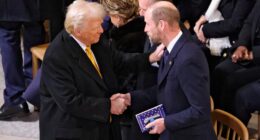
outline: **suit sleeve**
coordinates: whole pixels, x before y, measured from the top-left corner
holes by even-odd
[[[252,50],[253,54],[253,61],[258,65],[260,65],[260,45],[255,45],[253,41],[254,41],[255,37],[256,37],[256,33],[253,33],[258,29],[253,29],[254,25],[255,24],[257,24],[257,20],[255,20],[260,18],[259,10],[260,2],[260,1],[257,1],[257,2],[253,9],[249,15],[243,26],[243,27],[239,35],[238,44],[238,46],[245,46],[250,50]],[[259,27],[255,27],[257,28]],[[253,36],[254,34],[255,36]],[[255,25],[256,26],[258,25]]]
[[[254,1],[252,0],[237,0],[237,2],[230,18],[222,20],[222,21],[215,22],[209,23],[204,25],[202,29],[204,34],[206,38],[218,38],[232,35],[233,34],[238,34],[243,25],[245,19],[246,19],[254,4]]]
[[[150,53],[124,53],[116,50],[112,48],[111,47],[112,53],[112,55],[114,64],[114,68],[116,72],[116,73],[120,73],[120,71],[124,70],[124,72],[133,72],[138,73],[136,72],[144,71],[146,67],[150,65],[149,58]]]
[[[134,91],[130,93],[131,95],[131,107],[135,113],[138,113],[145,110],[155,106],[157,102],[157,94],[158,90],[157,86],[154,86],[148,89],[144,90],[142,90]]]
[[[165,118],[165,122],[166,128],[172,131],[174,131],[187,127],[196,126],[196,124],[202,123],[210,119],[210,108],[209,87],[209,83],[208,68],[206,62],[202,59],[201,52],[200,55],[195,56],[195,55],[189,59],[186,59],[181,66],[179,70],[179,74],[177,74],[178,76],[176,80],[178,80],[181,88],[188,101],[189,105],[187,108],[179,112],[172,114],[167,115]]]
[[[251,37],[252,33],[252,28],[254,16],[258,9],[258,8],[256,5],[253,10],[251,12],[248,17],[245,21],[243,25],[243,27],[240,32],[239,35],[238,41],[237,41],[238,46],[244,46],[248,47],[252,45],[251,43],[252,35]],[[258,6],[260,6],[259,3]]]
[[[110,113],[110,102],[109,98],[101,98],[91,97],[86,94],[81,92],[76,86],[74,81],[73,74],[70,69],[74,69],[68,66],[69,64],[68,59],[72,58],[67,58],[63,55],[63,62],[59,61],[61,56],[53,55],[43,60],[42,75],[42,85],[46,85],[45,86],[47,93],[42,93],[46,96],[52,96],[52,98],[59,108],[65,112],[70,114],[73,116],[77,117],[96,121],[101,122],[108,122]]]

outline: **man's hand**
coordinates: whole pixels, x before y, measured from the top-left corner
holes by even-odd
[[[231,59],[232,57],[232,62],[237,63],[238,61],[247,60],[251,60],[253,59],[253,55],[252,51],[249,52],[246,46],[239,46],[235,51],[232,56]]]
[[[110,97],[111,102],[111,106],[110,110],[111,114],[119,115],[123,113],[127,108],[127,106],[125,102],[126,102],[124,98],[121,97],[121,94],[117,93],[119,94],[115,94]]]
[[[158,119],[157,119],[150,123],[146,125],[146,128],[152,128],[149,132],[149,134],[161,134],[165,129],[164,118],[160,118]]]
[[[160,44],[153,53],[150,54],[149,59],[150,63],[152,63],[156,62],[160,60],[163,54],[165,46],[162,44]]]
[[[206,22],[207,22],[207,21],[204,15],[202,15],[199,19],[199,21],[198,19],[194,27],[194,32],[198,35],[200,29],[202,25]]]
[[[204,34],[202,30],[203,26],[204,25],[200,26],[199,32],[197,33],[196,34],[198,38],[202,43],[206,43],[206,36],[205,38]]]
[[[126,106],[130,106],[131,104],[131,98],[130,93],[123,94],[117,93],[118,94],[114,94],[110,99],[112,99],[112,100],[117,98],[121,98],[125,100],[125,102],[124,102]]]
[[[125,104],[128,106],[132,105],[131,104],[131,98],[130,93],[125,93],[127,94],[121,94],[121,98],[124,98],[125,100]]]

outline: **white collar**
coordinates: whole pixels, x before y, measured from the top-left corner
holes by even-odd
[[[180,31],[179,32],[176,37],[172,39],[170,43],[168,44],[167,49],[170,54],[171,52],[174,47],[176,43],[179,39],[183,33],[184,32]]]
[[[86,45],[76,38],[74,35],[70,34],[73,39],[74,37],[74,39],[80,46],[83,50],[85,53]]]

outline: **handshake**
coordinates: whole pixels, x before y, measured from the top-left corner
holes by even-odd
[[[127,107],[131,105],[131,98],[130,93],[122,94],[118,93],[113,95],[110,97],[111,104],[110,113],[116,115],[121,115],[127,108]]]

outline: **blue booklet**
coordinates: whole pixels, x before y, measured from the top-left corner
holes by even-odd
[[[161,104],[159,105],[144,111],[135,115],[140,128],[142,132],[145,132],[149,130],[149,127],[148,129],[144,127],[148,124],[159,118],[164,118],[165,116],[165,112],[163,108],[163,105]]]

